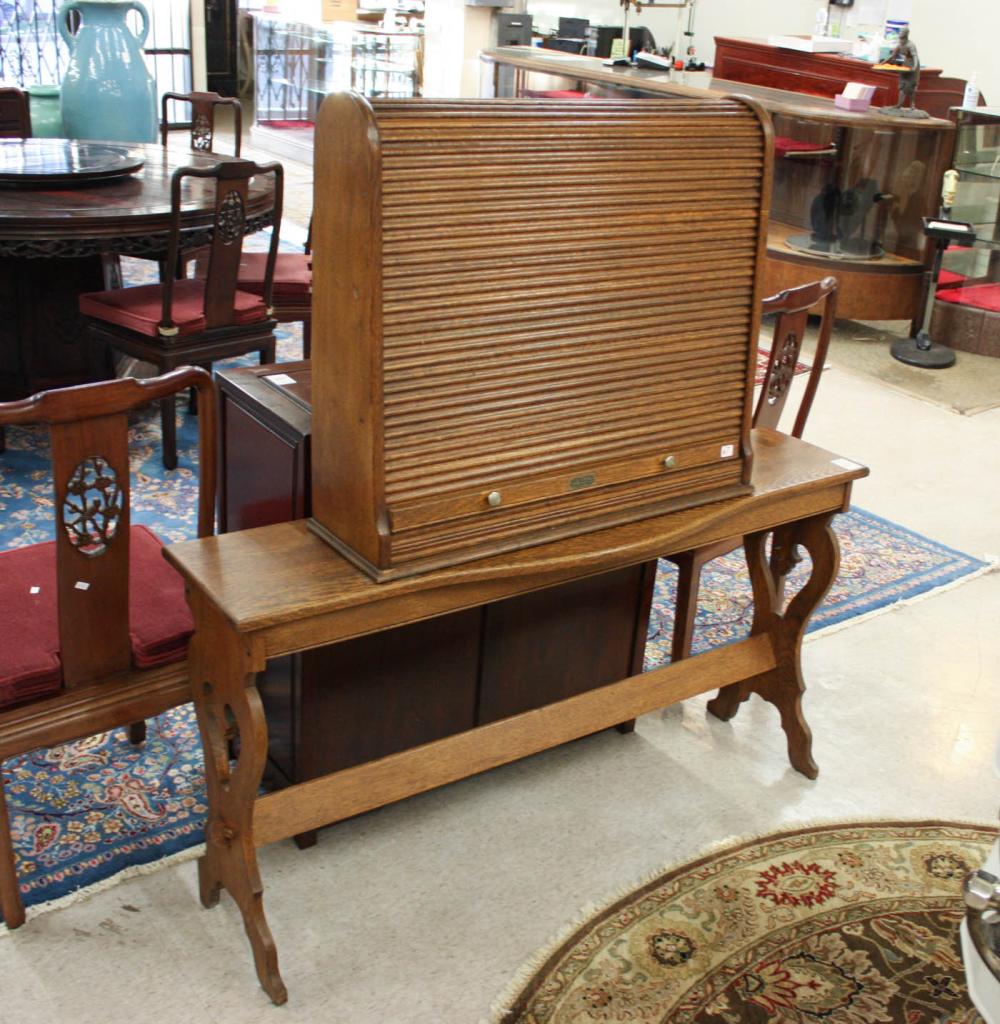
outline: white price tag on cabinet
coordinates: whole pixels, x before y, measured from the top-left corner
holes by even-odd
[[[734,456],[735,452],[735,445],[731,444],[726,444],[721,446],[720,451],[720,458],[730,458]]]

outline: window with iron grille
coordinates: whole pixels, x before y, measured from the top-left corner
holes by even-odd
[[[0,81],[23,87],[34,84],[59,84],[69,61],[69,51],[56,28],[56,16],[62,0],[0,0]],[[150,19],[150,31],[145,52],[158,92],[171,91],[187,92],[192,88],[191,59],[190,4],[187,0],[144,0]],[[139,25],[138,17],[134,12],[129,15],[130,26],[137,32]]]

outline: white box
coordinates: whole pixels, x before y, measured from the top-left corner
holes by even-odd
[[[768,45],[810,53],[851,53],[853,49],[853,40],[834,37],[819,36],[773,35],[768,37]]]

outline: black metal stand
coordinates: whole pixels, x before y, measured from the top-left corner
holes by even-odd
[[[931,235],[935,244],[935,256],[932,268],[926,275],[926,299],[919,329],[916,336],[898,340],[891,345],[891,355],[897,360],[906,364],[927,369],[942,369],[952,367],[956,361],[955,353],[950,347],[932,341],[929,331],[944,252],[950,241],[949,237],[937,232]],[[947,220],[951,208],[942,208],[943,219]],[[933,222],[931,229],[945,227],[941,222]],[[929,220],[925,218],[925,231],[928,231]]]

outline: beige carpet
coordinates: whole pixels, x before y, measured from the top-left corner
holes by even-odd
[[[908,333],[909,322],[879,322],[839,321],[833,333],[828,363],[838,369],[877,380],[889,387],[963,415],[973,415],[1000,406],[1000,359],[957,351],[956,365],[944,370],[923,370],[897,361],[890,355],[890,345],[897,338]],[[809,339],[803,351],[808,355],[813,350]]]
[[[590,915],[530,964],[495,1009],[495,1024],[640,1024],[875,1024],[882,1021],[903,1024],[983,1024],[969,1001],[957,935],[963,915],[962,881],[966,873],[981,864],[996,837],[996,827],[947,822],[886,822],[813,826],[736,843],[662,873]]]

